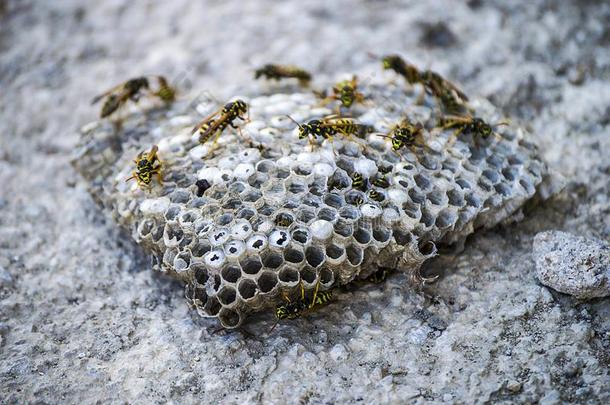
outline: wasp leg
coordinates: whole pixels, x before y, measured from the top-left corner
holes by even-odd
[[[309,309],[313,308],[315,305],[320,283],[320,279],[318,279],[318,281],[316,284],[312,298],[312,300],[308,308]]]

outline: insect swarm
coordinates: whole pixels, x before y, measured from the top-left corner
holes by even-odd
[[[229,102],[223,107],[215,111],[207,116],[196,125],[191,132],[191,135],[198,131],[199,133],[199,143],[204,144],[214,137],[212,149],[215,147],[218,139],[224,130],[229,126],[238,130],[241,135],[241,128],[235,124],[234,120],[239,119],[246,122],[250,120],[243,116],[248,113],[248,105],[242,100],[239,99],[234,101]]]
[[[320,280],[317,281],[312,297],[306,297],[305,291],[302,282],[300,283],[301,297],[293,302],[285,293],[281,294],[284,299],[285,303],[276,306],[275,311],[276,321],[270,331],[271,331],[276,327],[280,320],[291,319],[296,319],[311,311],[316,307],[326,305],[332,298],[332,290],[326,291],[319,291]]]
[[[151,76],[150,79],[155,79],[158,83],[158,90],[154,91],[150,91],[150,82],[149,77],[144,76],[131,79],[116,86],[93,98],[91,104],[93,105],[105,98],[100,113],[100,118],[105,118],[111,115],[121,108],[129,101],[138,102],[143,95],[149,95],[160,99],[167,104],[172,103],[175,99],[175,89],[169,85],[166,78],[162,76]]]
[[[481,139],[486,140],[492,135],[499,137],[495,132],[496,127],[509,124],[508,122],[504,121],[493,124],[489,124],[481,118],[469,116],[461,117],[463,116],[446,116],[440,119],[441,128],[444,129],[456,128],[452,135],[454,139],[458,137],[462,134],[471,135],[477,141]]]
[[[140,152],[134,161],[136,165],[136,170],[131,174],[133,175],[125,180],[127,182],[133,179],[135,179],[140,187],[145,187],[149,189],[151,188],[152,175],[156,175],[159,184],[162,184],[162,176],[161,172],[162,168],[162,164],[157,155],[158,149],[157,145],[153,145],[151,149],[148,153]]]
[[[267,79],[273,79],[277,81],[286,78],[295,78],[299,80],[300,85],[305,87],[308,86],[312,78],[311,74],[305,70],[297,66],[292,65],[267,64],[256,70],[254,75],[255,79],[259,79],[260,77],[264,77]]]
[[[355,102],[363,103],[365,99],[364,94],[358,91],[357,76],[354,75],[351,80],[345,80],[338,83],[332,88],[332,94],[328,96],[324,93],[319,93],[323,98],[320,104],[323,105],[327,104],[332,101],[336,100],[340,101],[340,106],[349,109],[353,104]]]

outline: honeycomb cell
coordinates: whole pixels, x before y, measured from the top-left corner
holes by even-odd
[[[283,254],[285,262],[291,263],[297,265],[302,263],[304,259],[304,255],[303,252],[297,249],[292,248],[288,247],[290,248],[285,249]]]
[[[283,266],[278,273],[278,280],[283,286],[287,287],[297,285],[300,280],[300,276],[298,271],[295,267],[287,266]]]
[[[263,293],[269,293],[275,289],[278,284],[278,279],[276,273],[269,271],[263,271],[257,280],[258,289]]]
[[[239,313],[235,311],[223,307],[218,315],[218,318],[221,324],[225,328],[231,329],[240,325],[241,321],[241,318]]]
[[[241,276],[241,271],[240,267],[236,266],[228,266],[224,268],[223,268],[221,272],[221,277],[225,282],[230,283],[236,283],[239,279]]]
[[[257,291],[257,285],[255,281],[251,279],[245,278],[239,281],[237,290],[240,298],[246,302],[254,298]]]
[[[315,246],[311,246],[306,249],[305,254],[306,261],[309,266],[316,268],[323,264],[325,260],[324,250],[319,247]]]
[[[260,259],[255,256],[245,258],[241,263],[240,261],[240,266],[244,274],[254,275],[258,274],[262,270],[263,265]],[[279,267],[280,262],[277,267]],[[272,267],[267,265],[266,265],[268,267]]]
[[[352,266],[358,266],[362,263],[363,259],[364,258],[362,249],[357,246],[353,244],[350,244],[346,249],[346,253],[348,261]]]
[[[298,228],[293,230],[291,234],[292,240],[299,243],[303,245],[308,245],[311,241],[311,233],[305,228]]]

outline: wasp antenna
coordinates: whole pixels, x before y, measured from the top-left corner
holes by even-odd
[[[391,139],[393,139],[393,137],[387,135],[383,135],[379,134],[375,136]]]
[[[502,126],[506,126],[510,125],[510,122],[508,121],[502,121],[497,123],[496,123],[492,125],[493,127]]]
[[[302,128],[301,124],[299,123],[295,120],[289,115],[286,115],[286,117],[290,119],[292,121],[300,128]]]

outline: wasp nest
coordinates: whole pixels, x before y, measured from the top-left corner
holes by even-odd
[[[497,135],[484,140],[465,134],[453,138],[451,129],[436,128],[440,114],[439,103],[419,89],[376,78],[359,88],[368,98],[365,104],[354,105],[351,114],[358,122],[374,126],[376,131],[355,142],[338,135],[313,147],[305,140],[298,140],[296,126],[286,115],[301,123],[333,113],[329,108],[321,108],[314,94],[302,93],[263,95],[244,99],[249,105],[250,122],[242,126],[242,135],[228,127],[213,150],[211,141],[201,146],[191,129],[211,105],[193,108],[177,101],[170,109],[135,113],[129,116],[118,131],[110,122],[98,122],[85,126],[75,166],[90,182],[92,194],[131,233],[136,242],[155,257],[155,267],[186,282],[186,297],[202,316],[217,317],[225,328],[238,327],[249,313],[280,304],[283,292],[296,298],[302,284],[307,291],[317,286],[322,290],[370,276],[380,265],[416,274],[423,261],[437,253],[434,245],[461,243],[468,234],[515,216],[524,203],[542,189],[548,171],[522,129],[511,125],[497,129]],[[133,159],[139,152],[149,150],[153,144],[158,145],[158,155],[163,164],[163,185],[153,181],[151,190],[140,189],[135,182],[125,183],[134,168]],[[427,147],[394,152],[387,138],[379,137],[405,116],[424,125]],[[487,101],[476,100],[471,103],[477,116],[494,123],[502,117]],[[364,178],[364,187],[352,187],[353,173],[359,173]],[[373,182],[385,175],[387,187],[374,186]]]

